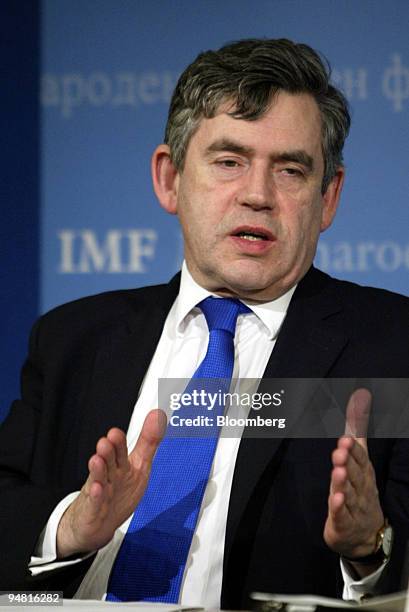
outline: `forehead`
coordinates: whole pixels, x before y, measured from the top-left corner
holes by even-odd
[[[216,140],[222,139],[233,140],[262,154],[269,154],[282,150],[303,149],[315,158],[322,157],[321,148],[321,116],[317,103],[310,94],[291,94],[281,91],[274,99],[265,113],[259,118],[255,120],[246,120],[234,118],[227,113],[235,109],[230,105],[226,104],[222,106],[214,117],[209,119],[203,117],[198,128],[190,140],[187,155],[207,148]]]

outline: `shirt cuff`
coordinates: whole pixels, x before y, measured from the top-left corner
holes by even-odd
[[[29,570],[32,576],[38,575],[44,572],[74,564],[79,562],[91,555],[92,553],[72,559],[66,560],[57,560],[57,546],[56,541],[58,525],[64,513],[68,507],[76,498],[80,492],[76,491],[68,495],[60,501],[53,511],[45,527],[37,540],[37,544],[29,563]]]
[[[346,565],[340,558],[340,563],[342,575],[344,582],[344,587],[342,596],[344,600],[354,600],[359,602],[364,595],[370,595],[374,594],[376,585],[384,570],[389,560],[385,560],[381,566],[373,573],[359,580],[356,580],[350,576]]]

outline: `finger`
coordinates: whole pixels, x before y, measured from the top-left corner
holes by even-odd
[[[75,510],[76,522],[84,525],[91,524],[99,516],[105,500],[106,498],[106,487],[102,485],[99,481],[93,481],[88,487],[87,493],[81,501],[81,495],[74,501],[78,504]]]
[[[103,500],[104,488],[100,482],[94,481],[91,485],[89,489],[89,496],[93,504],[93,509],[95,513]]]
[[[361,445],[366,449],[366,439],[370,414],[371,398],[370,392],[364,388],[360,388],[353,392],[348,402],[346,410],[346,420],[345,435],[355,437]]]
[[[341,437],[338,441],[338,445],[336,451],[333,452],[333,465],[347,465],[351,458],[352,458],[359,468],[359,469],[364,470],[368,467],[369,459],[367,448],[360,444],[358,440],[350,437]]]
[[[143,463],[151,464],[155,453],[164,435],[166,428],[166,416],[164,412],[160,410],[151,410],[148,414],[145,419],[140,435],[133,450],[130,455],[131,460],[137,458]]]
[[[359,439],[353,441],[354,443],[350,451],[350,455],[354,460],[361,470],[365,469],[368,465],[369,461],[369,457],[368,453],[367,446],[363,446]]]
[[[88,462],[89,476],[86,483],[90,486],[92,483],[97,481],[103,485],[107,484],[108,480],[107,466],[103,458],[98,455],[93,455]]]
[[[344,512],[345,508],[344,507],[344,494],[340,492],[329,495],[328,503],[329,511],[332,518],[339,517],[341,512]]]
[[[128,459],[128,453],[126,441],[126,437],[123,431],[117,428],[112,428],[107,435],[108,440],[113,444],[115,451],[115,456],[116,466],[119,468],[125,468],[129,464]]]
[[[107,484],[107,468],[104,460],[99,455],[93,455],[88,462],[89,471],[89,475],[83,487],[82,491],[85,495],[85,503],[91,503],[91,508],[93,512],[96,512],[103,500],[105,488]]]
[[[331,478],[330,489],[331,494],[340,493],[344,494],[346,490],[347,474],[345,467],[337,467],[332,470]]]
[[[333,463],[334,467],[341,466],[345,467],[347,472],[347,477],[356,491],[359,492],[363,486],[369,462],[367,454],[357,442],[353,440],[354,443],[351,449],[340,448],[335,450],[333,454]]]
[[[115,477],[116,469],[115,447],[105,436],[98,441],[96,448],[97,454],[105,461],[107,468],[107,476],[109,481],[113,481]]]
[[[372,471],[367,453],[357,441],[351,438],[346,438],[339,441],[340,447],[333,451],[333,463],[334,467],[345,467],[348,481],[358,497],[366,495],[373,479]],[[347,448],[342,446],[344,440],[348,442]]]
[[[340,492],[334,494],[329,496],[328,503],[328,507],[329,515],[332,521],[334,528],[338,529],[342,529],[349,525],[351,520],[350,514],[345,502],[345,495]]]
[[[332,453],[332,462],[334,467],[346,467],[349,458],[350,452],[349,448],[342,445],[340,440],[336,449]],[[352,440],[349,438],[345,440]]]
[[[332,473],[329,500],[330,507],[333,511],[338,510],[338,506],[342,499],[342,503],[347,511],[347,514],[343,518],[350,520],[358,508],[358,498],[348,478],[347,473],[345,468],[335,468]]]
[[[348,482],[347,471],[345,466],[341,467],[335,467],[332,471],[331,475],[330,490],[330,495],[335,495],[339,493],[346,496],[351,485]]]
[[[344,502],[351,514],[355,511],[358,505],[358,497],[357,492],[353,486],[346,467],[338,467],[333,469],[331,477],[330,494],[333,495],[340,493],[344,496]]]

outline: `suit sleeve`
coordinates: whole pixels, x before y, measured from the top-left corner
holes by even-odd
[[[408,573],[409,531],[409,440],[402,439],[396,441],[394,446],[382,502],[384,513],[394,530],[394,537],[391,557],[377,585],[376,590],[378,594],[394,592],[407,588]]]
[[[41,319],[33,328],[30,338],[29,354],[22,371],[21,382],[21,399],[13,402],[9,414],[0,428],[0,565],[0,590],[27,588],[26,581],[28,577],[28,565],[36,545],[37,540],[45,525],[53,509],[67,491],[50,486],[49,473],[45,469],[43,475],[34,476],[33,466],[34,450],[38,443],[42,400],[43,379],[41,361],[38,351],[38,345]]]

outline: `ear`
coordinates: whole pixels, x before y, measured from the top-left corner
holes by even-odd
[[[331,181],[322,197],[323,199],[323,206],[320,232],[323,232],[330,226],[335,216],[338,206],[345,176],[345,171],[343,167],[339,167],[334,177]]]
[[[177,210],[177,195],[179,179],[179,174],[171,160],[169,145],[162,144],[157,147],[153,154],[151,164],[151,169],[154,191],[162,207],[170,214],[176,214]]]

